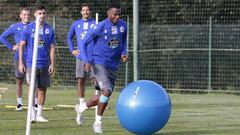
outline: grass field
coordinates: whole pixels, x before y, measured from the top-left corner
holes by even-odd
[[[169,121],[163,129],[156,133],[160,135],[240,135],[240,96],[232,94],[191,94],[169,93],[172,101],[172,113]],[[92,130],[92,124],[94,121],[94,108],[84,112],[84,125],[80,128],[75,121],[75,113],[73,108],[63,108],[57,107],[58,104],[73,105],[78,102],[75,89],[73,88],[68,89],[58,88],[50,88],[48,92],[46,103],[46,107],[54,108],[54,110],[44,110],[43,115],[49,119],[49,123],[36,123],[32,124],[31,135],[89,135],[94,134]],[[16,105],[15,92],[15,86],[13,85],[0,83],[0,87],[8,87],[8,89],[0,100],[0,135],[24,135],[25,133],[26,117],[27,111],[19,112],[15,112],[13,108],[5,108],[6,105]],[[115,110],[116,97],[119,95],[119,92],[115,92],[110,100],[109,107],[105,112],[103,122],[104,130],[104,134],[109,135],[125,135],[132,134],[121,127],[116,117]],[[86,97],[89,97],[95,92],[87,89]],[[24,91],[24,103],[26,103],[26,91]]]

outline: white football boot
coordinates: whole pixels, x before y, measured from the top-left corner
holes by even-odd
[[[75,107],[75,110],[77,114],[76,119],[76,121],[79,126],[83,125],[83,116],[81,111],[80,113],[79,106],[81,105],[77,104]]]
[[[16,107],[15,111],[22,111],[23,110],[23,106],[20,104],[19,103]]]
[[[41,116],[37,116],[36,118],[36,122],[44,122],[42,123],[47,122],[48,122],[48,120]]]
[[[102,134],[103,133],[102,124],[100,123],[94,123],[93,126],[93,131],[97,134]]]

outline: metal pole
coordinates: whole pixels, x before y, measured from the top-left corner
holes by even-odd
[[[53,28],[54,32],[56,28],[56,18],[54,14],[53,16]]]
[[[127,29],[128,27],[127,36],[127,45],[126,43],[127,47],[127,55],[129,56],[128,50],[129,46],[129,16],[127,16]],[[126,62],[125,73],[125,86],[127,86],[128,82],[128,62]]]
[[[133,0],[133,68],[134,78],[133,76],[134,81],[137,81],[138,79],[138,42],[139,34],[138,36],[139,30],[139,1],[137,0]]]
[[[97,26],[99,22],[99,15],[100,14],[96,13],[95,17],[96,21],[95,19],[96,22],[95,22]],[[95,108],[95,121],[96,121],[98,113],[98,105],[96,105]],[[100,90],[95,90],[95,95],[98,95],[99,91]]]
[[[212,56],[211,58],[212,54],[211,55],[212,51],[211,48],[212,50],[212,18],[210,15],[209,20],[209,49],[208,56],[209,54],[208,63],[208,92],[209,94],[212,89],[211,84],[211,74],[212,62],[211,64],[212,60]]]
[[[33,98],[34,100],[35,83],[36,68],[37,62],[38,48],[39,36],[40,22],[40,18],[38,15],[36,18],[36,22],[34,38],[33,57],[31,71],[30,89],[28,97],[28,111],[27,116],[26,131],[26,135],[30,135],[31,133],[31,116],[32,118],[31,113],[35,110],[31,110],[35,108],[33,108],[34,103]]]

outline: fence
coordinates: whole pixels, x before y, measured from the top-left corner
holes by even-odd
[[[239,22],[240,18],[239,11],[240,1],[232,0],[209,0],[201,1],[197,0],[187,1],[165,0],[141,0],[139,5],[140,11],[140,19],[139,48],[138,52],[139,58],[139,79],[144,79],[156,81],[168,89],[198,89],[221,90],[239,90],[240,79],[239,40],[240,27]],[[57,53],[57,62],[56,71],[52,79],[53,86],[75,86],[75,60],[68,50],[66,39],[67,33],[73,21],[80,17],[79,9],[82,2],[89,2],[93,7],[93,17],[97,11],[100,15],[100,21],[106,17],[106,7],[110,1],[104,0],[100,1],[96,0],[87,1],[71,0],[59,0],[53,1],[42,0],[38,1],[30,0],[22,0],[18,2],[11,0],[6,0],[0,3],[0,7],[4,7],[0,11],[0,33],[11,24],[17,21],[18,14],[17,9],[21,6],[29,6],[31,7],[37,3],[46,4],[48,11],[48,23],[55,26],[56,38],[58,44]],[[119,78],[117,86],[121,87],[128,83],[133,81],[133,70],[132,19],[132,1],[123,0],[120,3],[123,8],[123,17],[126,21],[129,16],[129,54],[130,58],[128,64],[122,64],[118,73]],[[14,74],[11,53],[4,46],[0,46],[0,82],[14,83]],[[12,7],[15,7],[16,11],[12,12]]]

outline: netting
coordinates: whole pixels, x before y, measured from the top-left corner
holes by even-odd
[[[191,89],[238,90],[240,82],[240,56],[239,40],[240,27],[239,23],[240,19],[239,9],[240,1],[236,0],[140,0],[139,5],[140,12],[139,15],[140,24],[139,33],[139,48],[138,52],[139,60],[139,79],[153,80],[161,84],[168,89]],[[80,18],[80,5],[84,2],[88,2],[92,5],[93,19],[96,12],[98,12],[100,21],[106,17],[106,7],[112,0],[93,0],[89,1],[85,0],[21,0],[17,1],[11,0],[5,0],[0,2],[1,9],[0,10],[0,32],[2,32],[11,24],[18,21],[19,7],[26,6],[32,7],[38,3],[44,4],[47,8],[48,14],[47,20],[49,24],[54,26],[56,33],[56,40],[58,44],[57,53],[57,62],[56,71],[52,79],[53,86],[75,86],[75,60],[69,51],[67,45],[66,37],[71,24],[76,20]],[[127,66],[123,63],[118,72],[118,79],[117,86],[121,87],[125,85],[125,82],[133,82],[133,43],[132,27],[133,21],[132,19],[133,9],[132,1],[123,0],[119,2],[123,10],[123,14],[122,18],[127,21],[129,17],[129,54],[130,58]],[[4,46],[0,46],[0,82],[14,83],[14,74],[12,60],[12,54]]]

